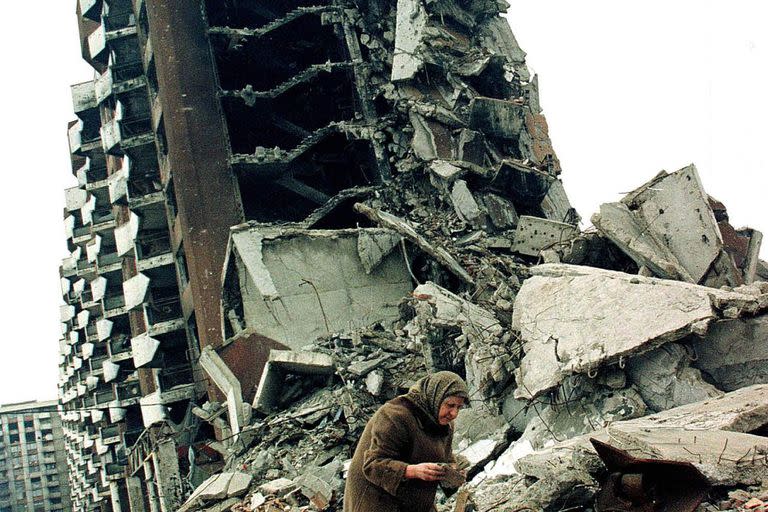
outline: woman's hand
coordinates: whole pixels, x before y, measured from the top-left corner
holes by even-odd
[[[440,464],[434,463],[420,463],[422,464],[409,465],[406,467],[405,476],[406,479],[417,479],[427,481],[439,481],[443,479],[445,475],[445,469]]]

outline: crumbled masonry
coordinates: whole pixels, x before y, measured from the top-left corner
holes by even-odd
[[[438,493],[439,512],[639,510],[614,491],[628,488],[649,502],[652,491],[625,483],[658,476],[661,467],[684,467],[703,479],[690,511],[768,510],[768,264],[759,258],[762,233],[730,225],[726,207],[707,193],[694,165],[657,175],[616,203],[603,204],[584,233],[567,195],[538,96],[538,77],[532,76],[503,12],[509,7],[504,0],[242,0],[78,0],[83,53],[99,76],[72,89],[77,120],[68,126],[76,186],[66,190],[65,228],[70,255],[62,264],[60,399],[75,510],[113,512],[289,512],[341,510],[346,469],[365,424],[377,408],[431,371],[452,370],[467,379],[471,405],[455,422],[454,448],[468,477],[456,494]],[[648,463],[635,473],[598,455],[592,439]]]

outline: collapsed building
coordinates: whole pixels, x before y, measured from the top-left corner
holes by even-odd
[[[597,230],[580,233],[578,215],[569,203],[538,99],[538,83],[503,16],[504,1],[252,0],[78,0],[77,9],[83,55],[96,71],[94,80],[71,87],[77,120],[68,126],[73,170],[79,184],[66,191],[65,226],[70,257],[62,263],[60,394],[75,510],[123,511],[339,509],[344,467],[366,420],[378,406],[427,372],[448,369],[467,377],[473,410],[457,423],[456,449],[469,461],[469,483],[444,506],[462,510],[523,506],[542,511],[590,505],[599,491],[600,460],[588,437],[653,458],[703,465],[706,484],[734,490],[762,484],[768,415],[764,402],[768,340],[768,267],[759,258],[760,232],[732,228],[723,205],[705,193],[694,167],[659,176],[592,218]],[[679,451],[656,448],[692,429],[715,429],[701,449],[712,451],[720,438],[749,455],[704,453],[692,461]]]

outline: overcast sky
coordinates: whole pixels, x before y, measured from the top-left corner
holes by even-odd
[[[607,0],[510,0],[509,20],[533,70],[540,75],[541,98],[554,146],[562,163],[564,184],[586,227],[600,203],[616,200],[663,169],[672,171],[695,162],[707,192],[726,203],[734,226],[750,226],[768,234],[768,160],[763,150],[768,140],[768,41],[765,0],[646,0],[642,2]],[[7,181],[0,189],[0,212],[4,221],[5,244],[0,259],[6,276],[2,314],[3,346],[0,356],[0,403],[34,399],[56,398],[60,295],[58,267],[65,252],[63,220],[63,188],[74,185],[69,162],[65,123],[73,118],[69,85],[92,78],[92,71],[80,58],[73,0],[49,0],[35,20],[34,33],[29,30],[29,4],[11,1],[6,7],[7,26],[0,33],[5,71],[0,104],[5,115],[0,160]],[[768,260],[768,241],[761,254]]]

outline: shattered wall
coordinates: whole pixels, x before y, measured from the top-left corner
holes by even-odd
[[[227,320],[225,330],[228,339],[245,331],[256,332],[282,345],[296,350],[322,336],[343,330],[349,330],[396,318],[398,314],[397,303],[411,288],[411,278],[400,252],[400,237],[382,229],[343,230],[303,230],[260,227],[232,231],[228,269],[224,277],[229,286],[223,314]]]

